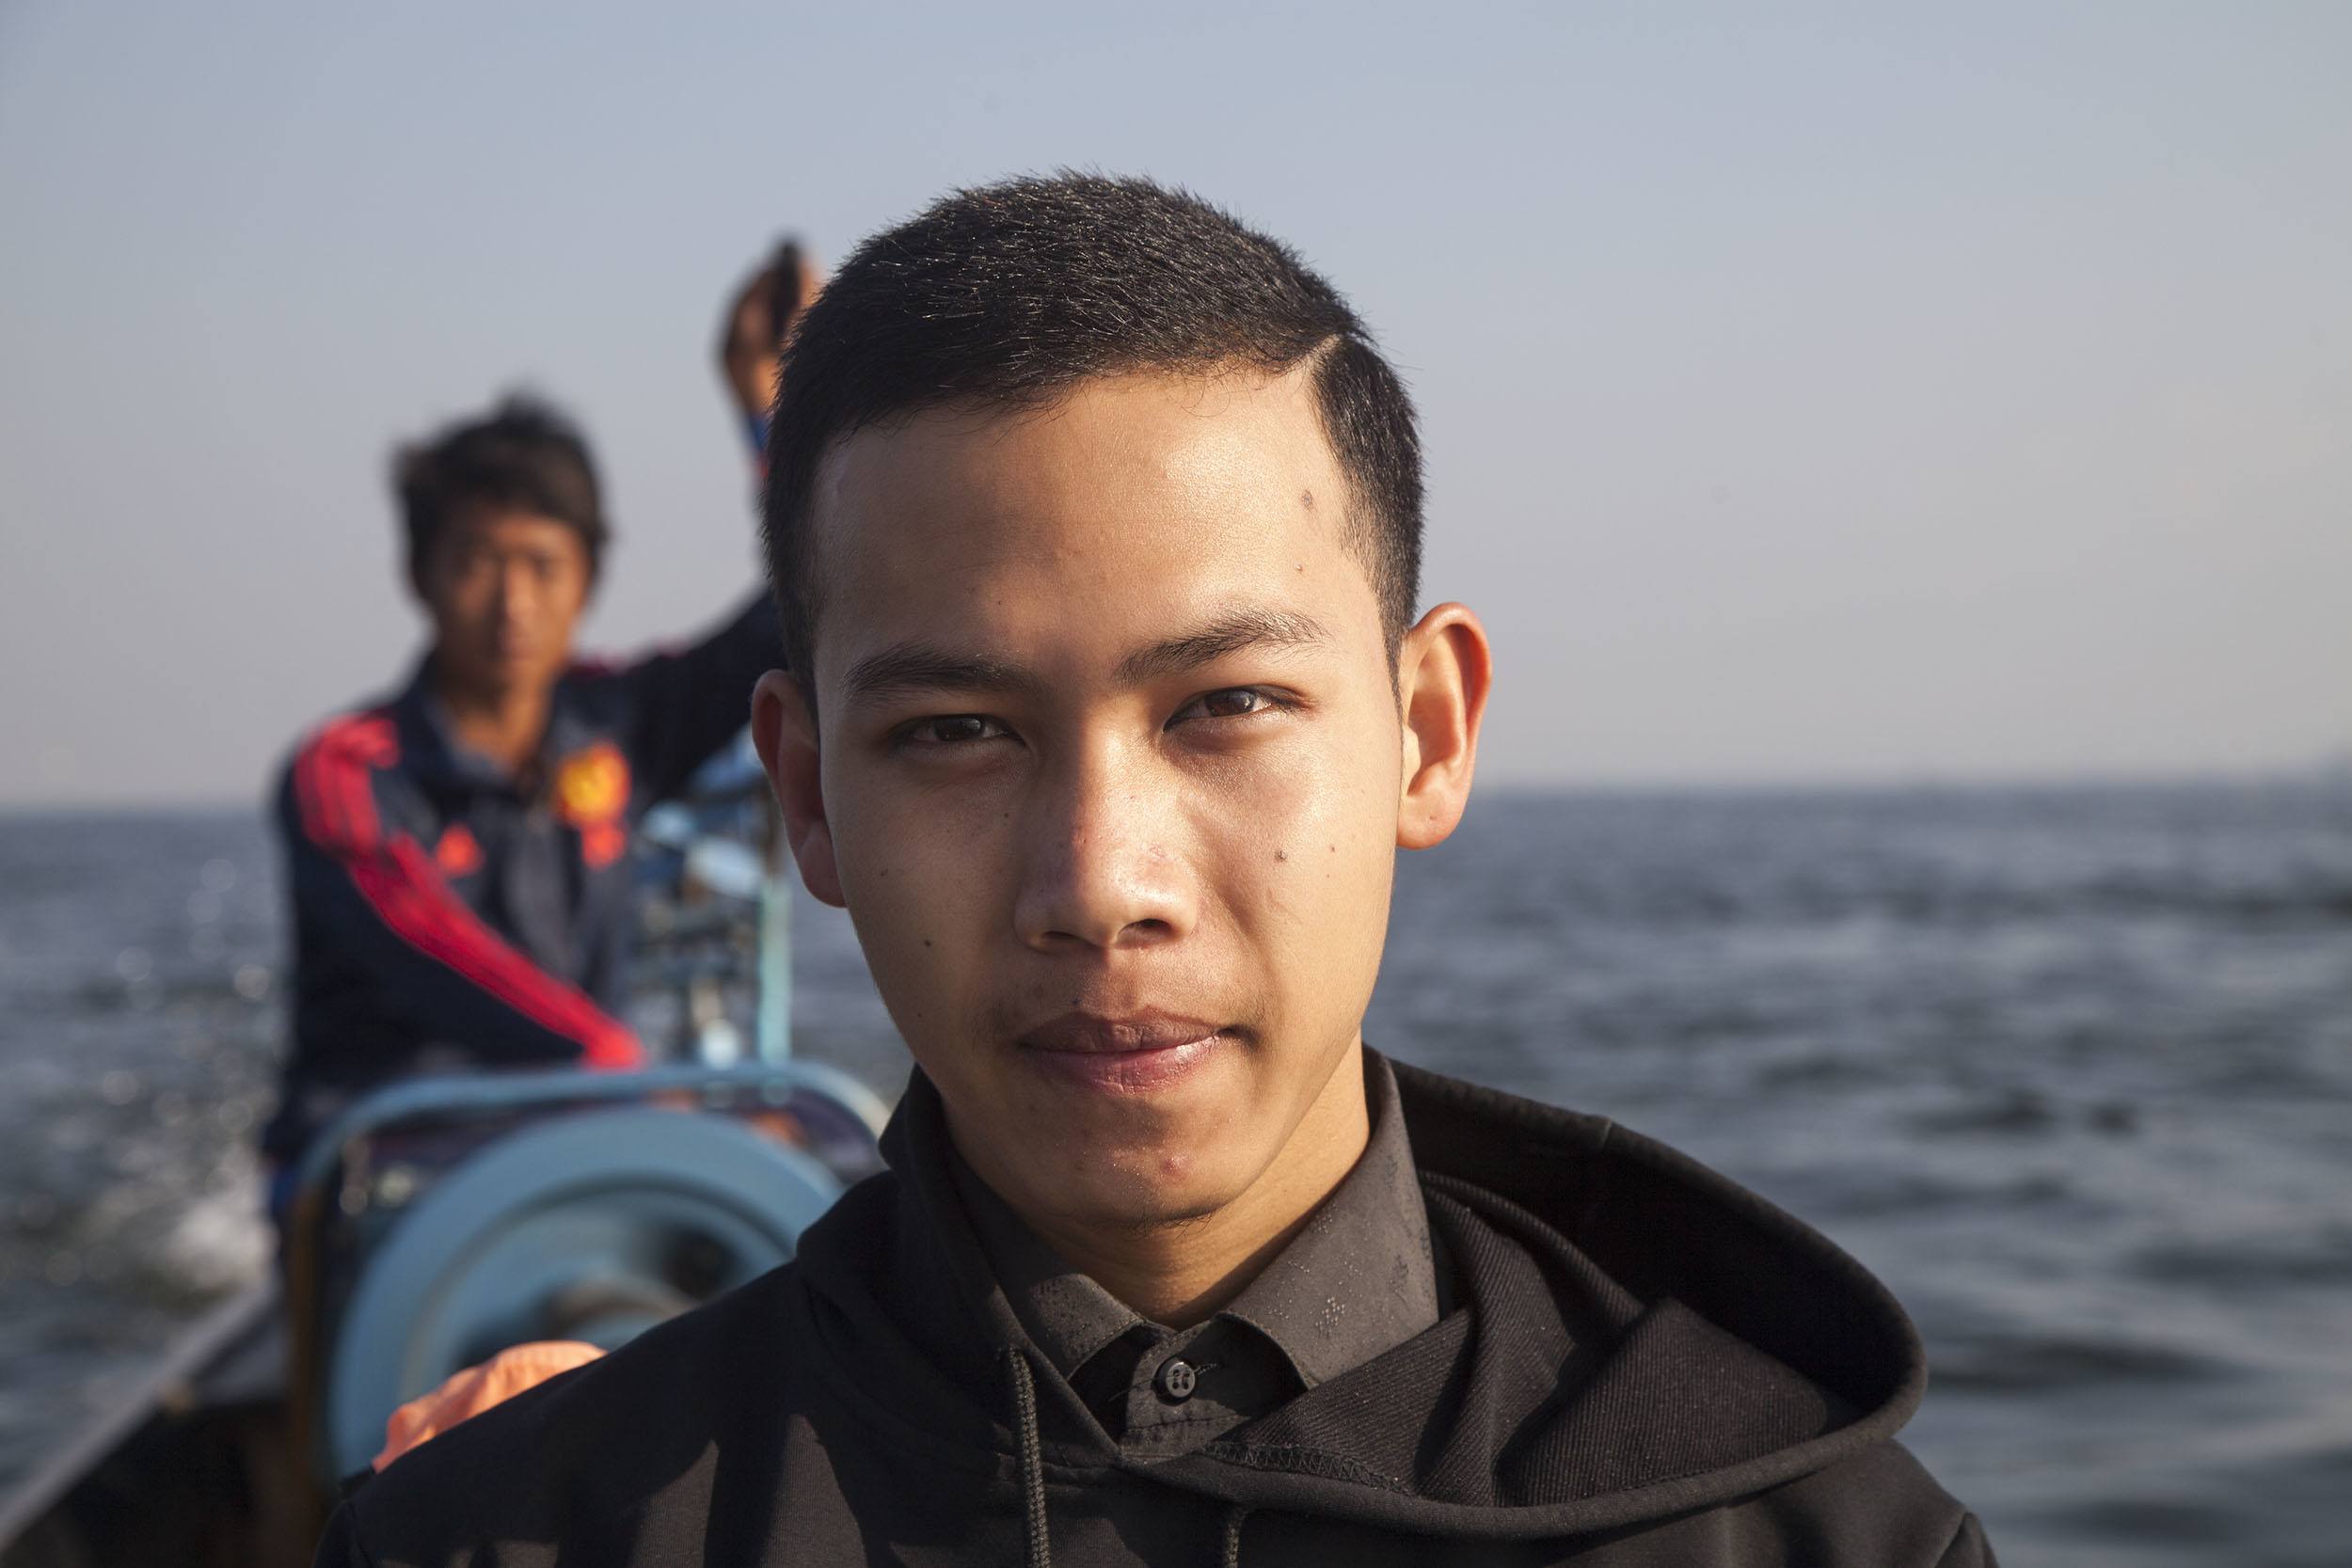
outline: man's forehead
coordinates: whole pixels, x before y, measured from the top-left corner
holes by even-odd
[[[446,530],[450,535],[478,544],[494,544],[516,547],[536,546],[560,547],[579,541],[579,531],[570,524],[526,507],[485,501],[461,507],[450,519]]]
[[[1016,407],[942,406],[860,430],[835,444],[819,467],[811,520],[821,555],[887,544],[914,525],[939,523],[943,545],[1087,541],[1160,523],[1282,531],[1299,518],[1336,524],[1344,484],[1307,375],[1230,372],[1210,374],[1134,373],[1090,379],[1046,404]]]
[[[1120,619],[1165,627],[1198,624],[1237,602],[1319,618],[1344,632],[1356,616],[1331,610],[1331,594],[1365,598],[1364,614],[1376,615],[1360,566],[1343,547],[1345,482],[1325,435],[1307,376],[1128,376],[1089,381],[1052,405],[1023,410],[936,409],[856,434],[830,454],[819,474],[812,519],[820,587],[819,665],[836,673],[882,648],[913,640],[933,642],[942,623],[963,628],[967,644],[1048,615]]]

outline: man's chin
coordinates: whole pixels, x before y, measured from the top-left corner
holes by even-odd
[[[464,689],[497,699],[537,689],[551,684],[560,672],[550,672],[545,660],[532,657],[515,656],[493,650],[478,653],[449,672]]]
[[[1190,1136],[1089,1140],[1069,1150],[1073,1156],[1046,1182],[1052,1207],[1071,1220],[1092,1225],[1147,1227],[1196,1221],[1214,1214],[1230,1203],[1246,1183],[1231,1169],[1232,1150],[1215,1138],[1197,1134]]]
[[[995,1105],[993,1113],[959,1116],[950,1108],[959,1145],[977,1169],[1001,1172],[1024,1191],[1001,1194],[1021,1207],[1089,1225],[1156,1226],[1200,1218],[1224,1207],[1248,1180],[1235,1179],[1237,1134],[1246,1134],[1260,1109],[1242,1052],[1226,1042],[1171,1074],[1103,1080],[1100,1063],[1084,1063],[1079,1072],[1023,1051],[1015,1078],[973,1100]]]
[[[1171,1184],[1141,1180],[1131,1183],[1113,1183],[1070,1196],[1075,1205],[1060,1216],[1066,1222],[1106,1230],[1148,1231],[1201,1222],[1220,1212],[1232,1199],[1215,1183]]]

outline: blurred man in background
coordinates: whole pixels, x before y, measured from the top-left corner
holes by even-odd
[[[743,728],[753,683],[774,663],[780,641],[772,600],[760,592],[721,628],[692,644],[622,665],[577,659],[574,632],[596,589],[611,531],[593,458],[580,432],[550,404],[518,395],[395,456],[392,477],[405,531],[407,581],[431,627],[431,645],[401,689],[326,722],[302,742],[281,781],[276,805],[293,902],[294,1034],[278,1110],[263,1133],[263,1153],[280,1166],[271,1209],[281,1212],[291,1162],[320,1126],[355,1099],[389,1081],[423,1073],[510,1067],[637,1068],[644,1052],[621,1015],[633,899],[627,854],[634,823]],[[723,376],[762,461],[779,340],[817,281],[790,247],[740,288],[724,317],[719,353]]]

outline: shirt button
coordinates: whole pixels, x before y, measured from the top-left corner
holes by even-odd
[[[1171,1358],[1160,1366],[1154,1380],[1160,1395],[1175,1402],[1183,1402],[1192,1396],[1198,1386],[1197,1369],[1183,1358]]]

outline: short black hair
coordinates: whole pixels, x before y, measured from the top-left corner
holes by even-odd
[[[1352,491],[1347,528],[1376,593],[1391,655],[1411,621],[1419,586],[1423,490],[1417,420],[1406,388],[1347,302],[1290,248],[1195,196],[1142,179],[1064,172],[958,191],[857,247],[794,327],[786,349],[770,437],[763,539],[791,670],[807,686],[820,586],[809,523],[818,469],[834,443],[862,429],[930,408],[966,404],[1020,408],[1047,404],[1087,379],[1136,371],[1205,372],[1238,366],[1276,374],[1311,359],[1321,420]]]
[[[527,393],[510,393],[486,415],[445,427],[427,441],[400,447],[392,461],[392,481],[405,526],[410,578],[421,588],[423,567],[433,542],[446,526],[467,512],[479,508],[531,513],[569,526],[581,536],[594,578],[611,535],[594,462],[586,439],[569,418],[545,400]]]

